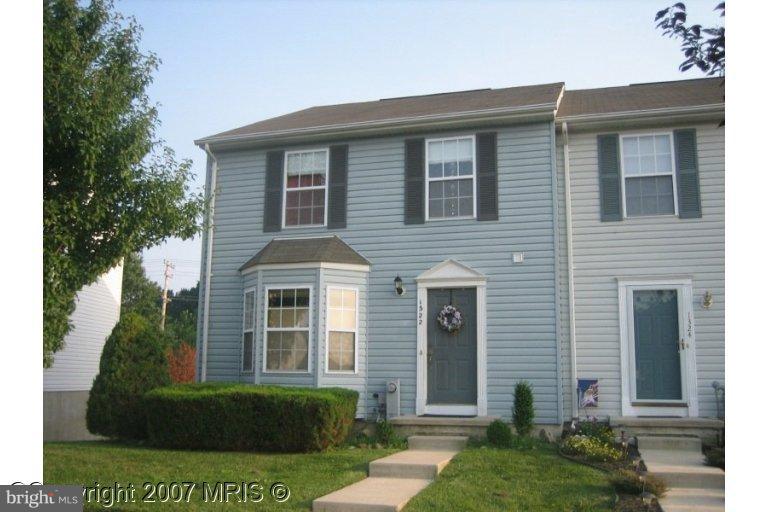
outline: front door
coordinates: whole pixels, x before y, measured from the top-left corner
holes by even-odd
[[[476,288],[453,288],[451,289],[428,289],[427,356],[427,404],[450,404],[473,405],[477,403],[477,359]],[[460,330],[450,333],[443,329],[436,320],[438,315],[445,305],[453,305],[461,312],[464,323]]]
[[[683,399],[683,391],[681,377],[681,352],[684,348],[681,344],[678,307],[678,291],[674,289],[637,289],[632,291],[632,298],[634,322],[635,398],[639,401],[679,401]]]

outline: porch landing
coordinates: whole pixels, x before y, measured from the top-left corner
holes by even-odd
[[[425,435],[432,436],[465,436],[475,438],[484,438],[489,424],[500,417],[496,416],[452,417],[442,416],[422,416],[408,415],[395,417],[389,420],[399,435],[404,437]]]
[[[707,443],[712,443],[716,441],[721,432],[725,427],[724,421],[712,418],[668,417],[612,417],[609,424],[617,434],[624,430],[629,436],[681,436],[696,437]]]

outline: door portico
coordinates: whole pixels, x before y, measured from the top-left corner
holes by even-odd
[[[486,276],[459,262],[449,259],[431,268],[417,277],[417,372],[416,411],[417,415],[431,414],[436,415],[480,416],[487,415],[486,306]],[[435,379],[429,377],[429,326],[436,320],[430,316],[429,300],[431,291],[465,289],[474,289],[474,311],[466,312],[472,316],[472,321],[468,323],[468,327],[475,330],[469,338],[475,337],[476,352],[474,372],[460,372],[459,375],[465,375],[477,380],[473,386],[464,386],[476,389],[476,400],[472,403],[449,403],[451,394],[430,393],[429,386]],[[469,402],[465,396],[460,402]]]

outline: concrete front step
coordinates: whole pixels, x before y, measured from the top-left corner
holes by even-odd
[[[369,477],[390,477],[424,479],[434,479],[458,452],[454,450],[441,451],[409,449],[371,462],[369,466]]]
[[[660,477],[665,481],[670,488],[693,488],[724,489],[724,485],[725,481],[724,472],[718,468],[706,466],[700,466],[682,465],[659,462],[648,461],[643,454],[643,459],[647,465],[648,472]]]
[[[665,512],[702,511],[723,511],[725,506],[725,493],[723,489],[680,488],[670,489],[660,502]]]
[[[637,436],[638,446],[640,451],[651,450],[663,450],[686,451],[702,454],[701,449],[702,445],[701,441],[698,437],[682,436]]]
[[[703,466],[705,462],[705,458],[702,452],[683,451],[649,450],[645,449],[641,452],[643,458],[646,462],[646,464],[650,461],[651,464],[667,464],[681,466]]]
[[[314,500],[312,508],[313,512],[398,512],[402,510],[408,501],[431,483],[431,479],[393,478],[371,477]]]
[[[410,450],[439,451],[460,451],[466,446],[468,439],[466,436],[410,436],[408,439],[408,446]]]

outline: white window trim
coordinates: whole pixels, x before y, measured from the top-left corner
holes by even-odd
[[[255,373],[256,337],[256,318],[257,302],[256,287],[248,287],[243,292],[243,307],[242,324],[241,343],[240,366],[240,372],[243,374],[248,374]],[[247,332],[252,332],[252,351],[251,349],[252,357],[251,366],[250,370],[244,369],[245,355],[244,346],[244,337]],[[251,312],[252,318],[252,326],[250,330],[245,328],[245,307],[246,301],[245,299],[248,293],[253,293],[253,307]]]
[[[623,219],[627,219],[648,218],[678,216],[678,200],[676,176],[676,158],[674,142],[674,135],[672,131],[640,131],[640,132],[619,133],[619,166],[621,178],[622,202],[622,215]],[[626,179],[648,177],[667,176],[672,175],[673,190],[674,214],[639,215],[628,216],[626,205]],[[671,172],[635,175],[636,176],[625,176],[623,160],[624,156],[624,139],[628,138],[646,136],[659,136],[664,135],[669,136],[670,142],[672,166]]]
[[[426,139],[424,151],[425,195],[425,217],[426,221],[446,221],[468,219],[475,219],[477,216],[477,194],[476,183],[477,171],[476,138],[475,134],[469,134],[450,137],[445,137]],[[432,218],[429,214],[429,186],[432,181],[444,181],[464,179],[472,178],[473,208],[473,212],[471,216],[438,217]],[[429,143],[440,141],[457,141],[470,138],[472,142],[472,175],[460,175],[448,177],[430,178],[429,173]]]
[[[416,415],[435,414],[433,415],[470,415],[483,416],[487,415],[488,402],[487,389],[487,372],[486,285],[487,279],[484,275],[469,267],[452,259],[448,259],[431,268],[417,277],[417,306],[416,313],[417,335],[416,352],[417,364]],[[476,405],[456,404],[427,404],[428,369],[427,354],[427,330],[429,319],[425,318],[427,306],[428,290],[434,288],[476,288],[477,384],[477,398]]]
[[[328,218],[329,178],[330,147],[321,147],[319,148],[312,148],[297,150],[286,151],[284,154],[283,171],[283,177],[282,210],[281,214],[282,218],[282,229],[313,228],[317,228],[326,227]],[[297,189],[291,189],[291,191],[312,190],[324,189],[325,193],[325,198],[324,219],[323,224],[314,224],[286,225],[286,215],[287,205],[286,201],[288,189],[287,190],[288,170],[288,159],[289,155],[324,151],[326,156],[325,169],[325,186],[317,186],[301,187]]]
[[[309,284],[287,284],[283,285],[269,285],[264,287],[264,316],[262,338],[262,373],[269,374],[312,374],[313,356],[312,344],[313,334],[313,318],[312,314],[314,306],[314,299],[313,286]],[[309,314],[307,331],[308,333],[308,353],[307,370],[267,370],[267,333],[269,332],[268,325],[268,302],[269,292],[273,290],[292,289],[300,289],[303,288],[309,289]],[[273,328],[274,331],[295,331],[295,328]]]
[[[699,417],[696,360],[695,352],[696,348],[692,299],[692,280],[688,277],[632,277],[630,278],[617,278],[620,327],[621,378],[622,388],[621,396],[623,416],[676,416]],[[681,334],[681,340],[686,343],[685,353],[681,358],[681,382],[682,400],[636,400],[636,385],[634,351],[634,314],[631,293],[635,290],[676,290],[678,295],[678,323]]]
[[[339,374],[354,375],[358,374],[359,333],[359,288],[350,286],[327,285],[326,290],[325,325],[325,373],[332,374]],[[329,370],[329,366],[330,325],[330,293],[332,290],[351,291],[355,291],[355,327],[353,331],[347,330],[332,329],[336,332],[350,332],[354,333],[354,371],[344,370]]]

